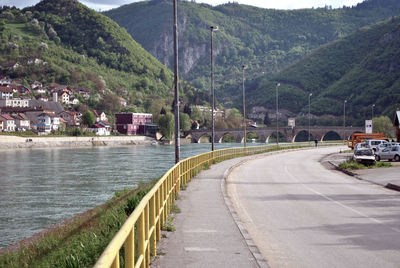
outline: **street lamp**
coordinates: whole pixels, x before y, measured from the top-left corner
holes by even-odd
[[[374,116],[374,110],[375,104],[373,104],[372,107],[372,116],[371,120],[373,120]]]
[[[212,117],[212,134],[211,141],[212,146],[211,148],[213,152],[214,150],[214,146],[215,126],[214,114],[215,106],[214,87],[214,86],[213,67],[214,69],[213,56],[213,32],[218,30],[218,26],[210,26],[211,36],[211,44],[210,48],[211,60],[211,91],[212,113],[211,111]]]
[[[276,133],[277,145],[279,145],[279,139],[278,124],[278,88],[280,85],[280,83],[277,83],[276,86]]]
[[[308,119],[309,122],[308,127],[308,140],[310,143],[310,99],[312,95],[312,93],[309,93],[309,104]]]
[[[246,141],[247,137],[246,130],[246,117],[245,100],[245,86],[244,84],[245,80],[244,75],[244,71],[247,67],[246,65],[242,65],[242,85],[243,103],[243,120],[244,138],[244,148],[246,148]]]
[[[175,76],[174,81],[174,108],[175,130],[175,163],[178,163],[180,159],[180,133],[179,110],[179,90],[178,67],[178,42],[177,19],[177,2],[178,1],[174,0],[173,4],[174,14],[173,30],[174,32],[174,72]]]
[[[346,112],[345,113],[346,109],[346,106],[347,100],[344,100],[344,104],[343,108],[344,106],[343,119],[343,137],[344,141],[346,139],[345,132],[346,122],[345,118]]]

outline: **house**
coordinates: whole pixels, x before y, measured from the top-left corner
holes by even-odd
[[[107,115],[106,115],[104,111],[97,110],[93,110],[93,112],[96,117],[96,122],[101,121],[108,121]]]
[[[119,133],[128,135],[145,134],[146,132],[146,125],[148,125],[152,124],[152,114],[138,113],[120,113],[115,115],[116,119],[116,126]]]
[[[35,65],[37,64],[41,64],[43,61],[41,59],[35,58],[31,58],[29,59],[28,59],[27,63],[28,65],[35,64]]]
[[[59,115],[62,119],[66,121],[66,125],[72,127],[79,126],[81,122],[81,118],[82,114],[78,112],[70,111],[64,111],[60,113],[59,114]]]
[[[15,70],[19,68],[20,64],[17,62],[13,62],[9,64],[8,65],[8,69],[11,70]]]
[[[17,98],[10,98],[6,99],[0,99],[0,107],[18,107],[22,108],[29,107],[29,99]]]
[[[17,93],[21,94],[25,94],[29,95],[30,93],[30,89],[22,85],[21,86],[17,86]]]
[[[121,106],[126,107],[127,105],[127,100],[121,97],[119,98],[120,100]]]
[[[45,94],[47,93],[47,89],[43,87],[37,87],[33,89],[37,94]]]
[[[111,125],[107,122],[97,122],[91,129],[93,133],[97,134],[95,135],[105,136],[109,136],[111,133]]]
[[[12,89],[13,88],[11,88],[7,86],[0,86],[0,99],[5,99],[12,98],[14,93]]]
[[[47,95],[40,93],[42,94],[38,94],[35,98],[36,100],[47,101],[45,102],[49,101],[49,97]]]
[[[68,104],[70,103],[70,93],[69,93],[65,91],[60,91],[57,93],[58,95],[59,100],[61,100],[61,103]]]
[[[42,83],[38,81],[34,81],[31,85],[31,89],[34,90],[37,88],[42,88],[43,86],[43,84]]]
[[[396,111],[395,118],[395,122],[394,124],[396,128],[396,133],[397,141],[400,142],[400,111]]]
[[[22,131],[29,130],[30,128],[30,121],[26,115],[22,113],[17,113],[19,114],[13,114],[12,117],[14,118],[16,127],[18,131]]]
[[[72,96],[74,95],[70,96],[69,100],[69,104],[71,105],[75,105],[79,104],[79,100],[74,96]]]
[[[72,88],[71,90],[76,93],[83,96],[84,99],[88,99],[90,96],[90,91],[88,89],[82,88]]]
[[[0,120],[3,121],[3,131],[6,131],[4,130],[11,132],[15,131],[15,129],[16,127],[14,118],[7,114],[0,114]]]
[[[60,121],[60,117],[54,114],[55,113],[44,112],[38,115],[38,119],[37,128],[38,132],[49,133],[52,131],[56,131],[59,129]]]
[[[5,76],[0,76],[0,86],[7,86],[11,84],[12,80],[8,78]]]
[[[4,123],[0,117],[0,131],[3,131],[4,127]]]

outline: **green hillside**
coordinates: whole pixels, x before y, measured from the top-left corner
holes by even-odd
[[[345,38],[322,47],[300,61],[287,68],[270,79],[262,79],[254,82],[249,88],[248,99],[252,106],[275,107],[275,86],[278,81],[281,85],[279,89],[279,104],[281,108],[289,110],[295,114],[308,113],[308,95],[312,91],[311,113],[318,116],[327,115],[343,116],[343,102],[347,100],[346,107],[349,124],[362,125],[364,119],[370,119],[371,115],[372,105],[375,104],[375,115],[383,114],[391,116],[400,103],[400,17],[394,17],[384,22],[359,29],[353,34]]]
[[[55,1],[45,0],[32,7],[21,10],[5,8],[1,10],[0,19],[0,64],[2,68],[2,73],[11,77],[21,79],[26,86],[36,80],[46,85],[53,82],[69,85],[73,87],[83,87],[91,90],[93,98],[89,100],[89,104],[95,107],[105,96],[115,95],[126,98],[130,106],[139,111],[144,111],[147,103],[157,97],[167,100],[172,100],[173,79],[171,71],[136,43],[128,33],[109,18],[84,6],[75,0],[65,0]],[[27,60],[36,57],[48,64],[32,65],[27,65]],[[6,67],[13,62],[19,62],[19,69],[12,70]]]
[[[243,63],[249,66],[246,72],[246,76],[251,79],[261,76],[270,76],[309,54],[314,50],[322,45],[347,36],[363,26],[374,24],[395,15],[400,15],[400,2],[396,0],[368,0],[351,8],[331,9],[325,8],[293,10],[283,10],[265,9],[232,3],[213,7],[209,5],[184,1],[180,1],[178,6],[179,20],[179,33],[180,67],[183,78],[191,82],[197,87],[205,90],[209,89],[209,73],[210,25],[219,25],[219,31],[215,33],[216,89],[217,99],[228,105],[235,97],[240,87],[240,67]],[[167,66],[172,67],[172,1],[158,0],[153,0],[126,5],[104,13],[126,29],[143,47]]]

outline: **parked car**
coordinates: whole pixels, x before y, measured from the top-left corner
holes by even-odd
[[[379,145],[388,143],[388,141],[384,140],[366,140],[365,143],[367,144],[367,148],[369,148],[373,150],[374,152],[379,151],[379,147],[378,147]]]
[[[356,162],[366,165],[374,165],[376,162],[375,156],[373,150],[369,148],[361,148],[359,149],[354,151],[353,158]]]
[[[390,161],[394,160],[396,161],[400,161],[400,146],[398,145],[394,146],[388,147],[376,153],[375,157],[376,161],[384,160],[388,160]]]
[[[357,143],[354,148],[354,151],[356,151],[360,149],[363,149],[368,148],[368,143],[364,142],[360,142],[362,143]]]
[[[376,151],[380,151],[386,148],[398,145],[400,145],[400,143],[396,142],[386,142],[388,143],[383,143],[379,144]]]

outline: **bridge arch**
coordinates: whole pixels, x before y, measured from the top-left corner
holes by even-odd
[[[208,134],[206,133],[202,135],[198,138],[197,143],[211,143],[211,136]]]
[[[294,136],[292,142],[302,142],[313,141],[314,139],[314,135],[310,132],[307,131],[309,130],[301,130],[295,135]]]
[[[269,143],[276,143],[277,132],[273,132],[268,136],[267,141]],[[279,142],[287,142],[287,136],[282,133],[280,131],[278,132]]]
[[[218,143],[231,142],[236,142],[236,138],[235,137],[232,133],[228,132],[226,132],[219,137],[217,137]]]
[[[342,140],[342,138],[340,134],[335,131],[331,130],[332,131],[329,131],[323,135],[322,140],[323,141],[329,141]]]

